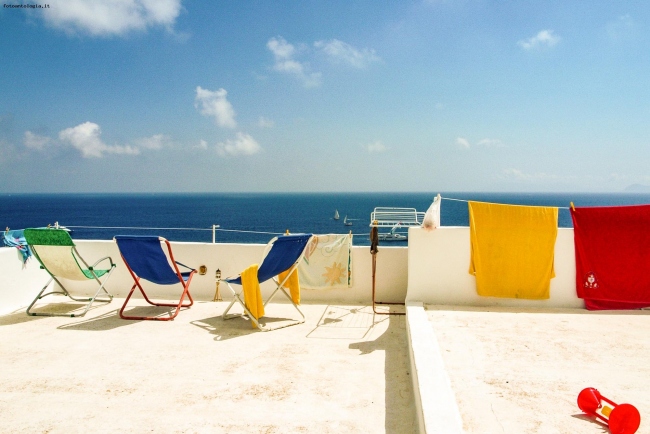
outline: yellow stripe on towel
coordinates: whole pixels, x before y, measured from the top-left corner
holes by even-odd
[[[300,305],[300,286],[298,273],[296,267],[284,284],[283,287],[289,289],[292,300],[296,305]],[[289,272],[286,271],[279,274],[278,277],[279,282],[283,282]]]
[[[242,287],[244,295],[244,300],[246,307],[251,313],[256,320],[263,316],[264,316],[264,306],[261,294],[260,285],[258,279],[258,264],[253,264],[242,272],[240,276],[241,277]],[[252,322],[251,323],[255,329],[256,325]]]
[[[469,272],[476,276],[477,293],[482,296],[531,299],[548,299],[550,295],[550,279],[554,277],[554,253],[558,222],[558,208],[495,204],[469,201],[468,205],[469,209],[471,259]]]

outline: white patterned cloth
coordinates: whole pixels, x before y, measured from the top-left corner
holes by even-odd
[[[305,254],[298,268],[300,285],[304,289],[342,289],[349,288],[352,284],[352,271],[351,256],[352,234],[341,235],[331,234],[325,235],[315,235],[307,246]]]

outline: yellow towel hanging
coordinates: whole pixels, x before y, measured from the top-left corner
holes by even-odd
[[[259,265],[257,264],[253,264],[241,273],[241,279],[244,296],[245,305],[256,320],[264,316],[264,306],[261,294],[260,286],[257,274]],[[251,322],[254,329],[256,325],[252,322]]]
[[[475,275],[478,295],[509,298],[540,299],[548,299],[550,294],[550,280],[554,275],[554,250],[557,233],[558,208],[492,204],[469,201],[471,259],[469,272]]]

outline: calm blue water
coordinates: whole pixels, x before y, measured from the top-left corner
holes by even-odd
[[[212,242],[211,226],[216,223],[223,229],[242,231],[281,233],[288,229],[292,232],[335,233],[346,233],[351,229],[355,235],[354,245],[368,245],[370,213],[378,206],[415,208],[419,211],[426,211],[433,199],[435,193],[363,193],[227,194],[0,194],[0,226],[15,229],[46,226],[56,221],[73,229],[72,237],[78,239],[110,239],[117,234],[156,234],[175,241]],[[572,200],[576,206],[612,206],[650,203],[650,194],[589,194],[505,193],[441,193],[443,197],[511,204],[568,207]],[[443,200],[441,208],[441,221],[443,226],[468,226],[467,203]],[[266,243],[274,234],[217,231],[217,242]],[[200,230],[95,229],[75,227],[78,226],[172,228],[196,228]],[[559,227],[572,227],[568,209],[559,209]],[[343,219],[346,215],[353,220],[353,226],[343,226]],[[332,220],[335,208],[340,212],[340,221]],[[393,242],[389,245],[406,245],[406,242]]]

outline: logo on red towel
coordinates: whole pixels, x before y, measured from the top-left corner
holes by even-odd
[[[590,271],[586,274],[584,283],[584,287],[592,289],[600,287],[599,286],[596,277],[594,273]]]

